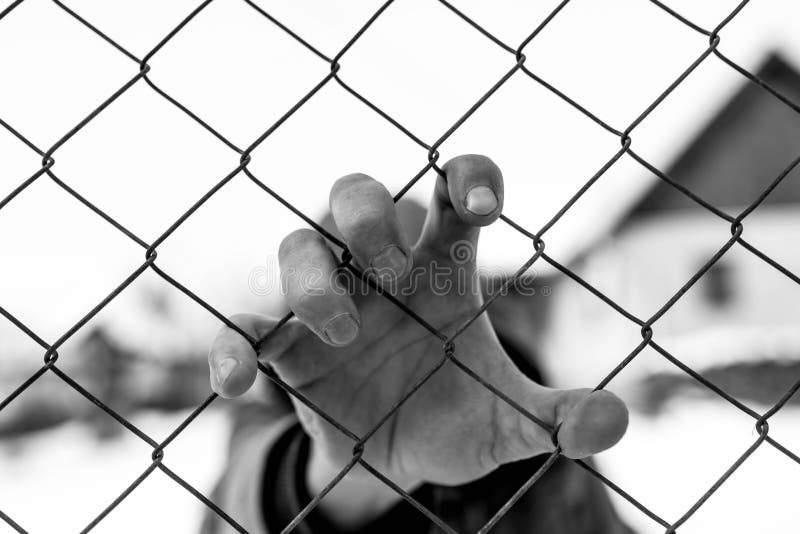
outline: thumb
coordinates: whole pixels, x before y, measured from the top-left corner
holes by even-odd
[[[611,392],[604,390],[593,391],[586,389],[566,391],[556,410],[556,428],[558,428],[556,439],[564,455],[572,459],[583,458],[610,448],[618,442],[627,430],[628,422],[628,411],[624,402]]]
[[[609,391],[584,389],[561,390],[544,387],[523,377],[515,388],[510,389],[517,394],[509,396],[538,419],[538,423],[533,421],[525,414],[504,402],[503,428],[500,433],[505,442],[498,450],[504,456],[497,460],[503,463],[518,460],[555,450],[554,437],[563,455],[574,459],[583,458],[610,448],[622,438],[628,426],[628,411],[623,401]]]

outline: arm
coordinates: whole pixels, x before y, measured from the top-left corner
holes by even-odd
[[[217,505],[235,521],[252,534],[267,534],[264,522],[264,506],[265,500],[263,476],[275,445],[287,431],[297,424],[297,418],[288,406],[276,407],[258,403],[236,404],[232,429],[224,471],[209,499]],[[204,534],[220,534],[232,531],[224,519],[219,516],[211,509],[207,509],[200,532]]]

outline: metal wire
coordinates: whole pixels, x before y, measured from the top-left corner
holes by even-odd
[[[0,412],[47,372],[52,373],[151,447],[151,456],[141,474],[82,530],[88,533],[156,469],[163,472],[239,532],[248,532],[213,501],[168,468],[164,461],[168,445],[218,397],[212,393],[165,439],[159,443],[87,390],[56,365],[59,348],[148,268],[245,338],[256,350],[292,316],[287,314],[264,339],[254,339],[184,285],[177,281],[156,264],[159,246],[213,195],[242,174],[343,250],[341,267],[362,275],[350,262],[351,257],[344,244],[262,182],[249,167],[252,152],[324,86],[334,82],[426,151],[428,161],[393,198],[397,202],[430,168],[441,174],[438,148],[507,81],[515,76],[527,76],[620,140],[621,148],[536,232],[527,230],[504,215],[500,219],[532,241],[532,255],[505,284],[511,285],[535,263],[543,260],[586,289],[639,329],[642,339],[596,386],[603,388],[647,346],[714,393],[755,420],[756,440],[682,516],[671,521],[663,518],[583,461],[576,463],[671,534],[687,521],[755,450],[766,443],[799,464],[800,458],[769,435],[769,420],[800,388],[800,379],[765,413],[755,412],[671,354],[654,340],[657,321],[729,250],[738,245],[799,285],[800,277],[743,239],[744,221],[800,162],[800,156],[787,166],[757,198],[736,216],[729,215],[680,184],[632,150],[633,132],[699,65],[714,56],[785,105],[788,111],[800,113],[800,105],[720,52],[723,28],[740,13],[749,0],[742,1],[712,30],[706,30],[658,0],[647,0],[690,29],[708,37],[708,45],[686,69],[625,128],[615,128],[532,71],[526,63],[524,49],[568,6],[569,0],[562,1],[517,47],[506,43],[446,0],[437,0],[454,15],[511,56],[508,71],[431,144],[423,140],[342,79],[340,71],[347,52],[387,10],[394,0],[385,1],[338,52],[330,58],[251,0],[242,0],[254,12],[304,47],[311,54],[328,64],[331,71],[247,147],[241,148],[151,80],[149,61],[214,0],[204,0],[141,59],[59,0],[52,0],[55,5],[137,65],[137,73],[48,148],[41,148],[0,117],[0,125],[41,157],[41,166],[0,201],[1,210],[30,185],[45,176],[144,250],[144,262],[76,323],[53,342],[46,341],[0,305],[0,314],[44,349],[44,364],[0,403]],[[730,224],[731,238],[660,308],[648,319],[639,318],[546,253],[544,235],[610,168],[627,156],[696,204]],[[151,243],[145,241],[68,185],[54,173],[56,151],[124,93],[141,81],[193,120],[239,157],[233,168]],[[476,315],[463,323],[450,337],[444,334],[389,294],[380,292],[442,342],[442,358],[405,392],[367,433],[359,437],[285,382],[269,367],[259,364],[260,372],[332,425],[354,442],[352,459],[282,532],[290,533],[355,464],[360,464],[427,517],[444,532],[455,533],[451,527],[362,458],[370,437],[420,388],[448,362],[550,433],[554,430],[459,360],[456,341],[466,328],[493,303],[500,291],[489,297]],[[555,452],[478,532],[483,534],[489,531],[527,490],[541,478],[561,454],[556,442]],[[9,24],[4,20],[25,0],[16,0],[0,12],[0,24]],[[17,532],[26,533],[24,527],[0,510],[0,518]]]

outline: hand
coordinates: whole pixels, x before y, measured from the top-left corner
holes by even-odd
[[[296,316],[274,334],[257,356],[282,378],[359,437],[369,431],[408,389],[443,357],[443,342],[375,290],[364,292],[358,280],[349,292],[336,272],[337,261],[322,236],[311,230],[296,230],[283,240],[278,255],[286,301]],[[412,246],[405,242],[391,196],[380,182],[358,173],[337,180],[330,193],[331,213],[358,267],[441,332],[449,334],[476,314],[483,302],[475,281],[475,255],[480,227],[494,222],[501,213],[504,193],[501,171],[486,156],[466,155],[451,160],[443,167],[447,180],[439,176],[420,240]],[[386,421],[365,444],[364,459],[399,485],[409,488],[423,482],[453,485],[479,478],[502,464],[555,450],[550,433],[521,414],[448,361]],[[502,348],[485,313],[480,315],[455,341],[455,358],[557,431],[557,439],[565,456],[583,458],[614,445],[627,430],[627,407],[614,395],[605,391],[550,389],[529,380],[516,368]],[[217,336],[209,355],[213,389],[223,397],[234,397],[246,391],[255,380],[257,355],[242,336],[226,326]],[[351,459],[354,443],[306,407],[293,399],[300,420],[313,441],[311,484],[320,487],[331,477]],[[277,319],[252,315],[237,315],[230,320],[254,338],[261,339],[276,325]],[[369,487],[378,481],[363,471],[352,474],[353,484]]]

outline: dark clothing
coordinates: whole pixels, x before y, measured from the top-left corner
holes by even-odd
[[[532,486],[492,529],[492,533],[503,534],[519,533],[630,534],[630,530],[623,526],[612,509],[603,489],[589,473],[568,460],[559,459],[536,484]],[[479,530],[547,460],[547,455],[505,465],[483,478],[461,486],[451,487],[424,485],[410,495],[458,532],[472,533]],[[264,471],[264,518],[268,533],[281,532],[312,498],[305,486],[305,466],[308,458],[309,440],[298,423],[290,428],[275,444]],[[374,522],[359,530],[359,534],[381,534],[440,533],[440,529],[420,511],[406,501],[402,501]],[[295,530],[298,534],[344,534],[314,509]]]
[[[229,467],[215,492],[214,500],[235,519],[254,534],[277,534],[296,517],[312,498],[305,486],[305,472],[310,442],[287,403],[284,408],[247,407],[238,413],[239,424],[232,439]],[[631,530],[619,519],[601,482],[577,464],[560,457],[543,477],[524,493],[492,530],[492,534],[632,534]],[[450,487],[427,484],[413,492],[413,497],[457,532],[472,533],[484,526],[549,457],[543,456],[504,465],[488,475],[465,485]],[[401,501],[377,520],[361,529],[355,534],[434,533],[443,532],[432,521],[406,501]],[[300,534],[342,534],[315,508],[294,531]],[[504,348],[520,369],[531,378],[541,382],[541,377],[530,358],[504,343]],[[222,520],[210,513],[203,527],[203,534],[215,534],[229,531]]]

